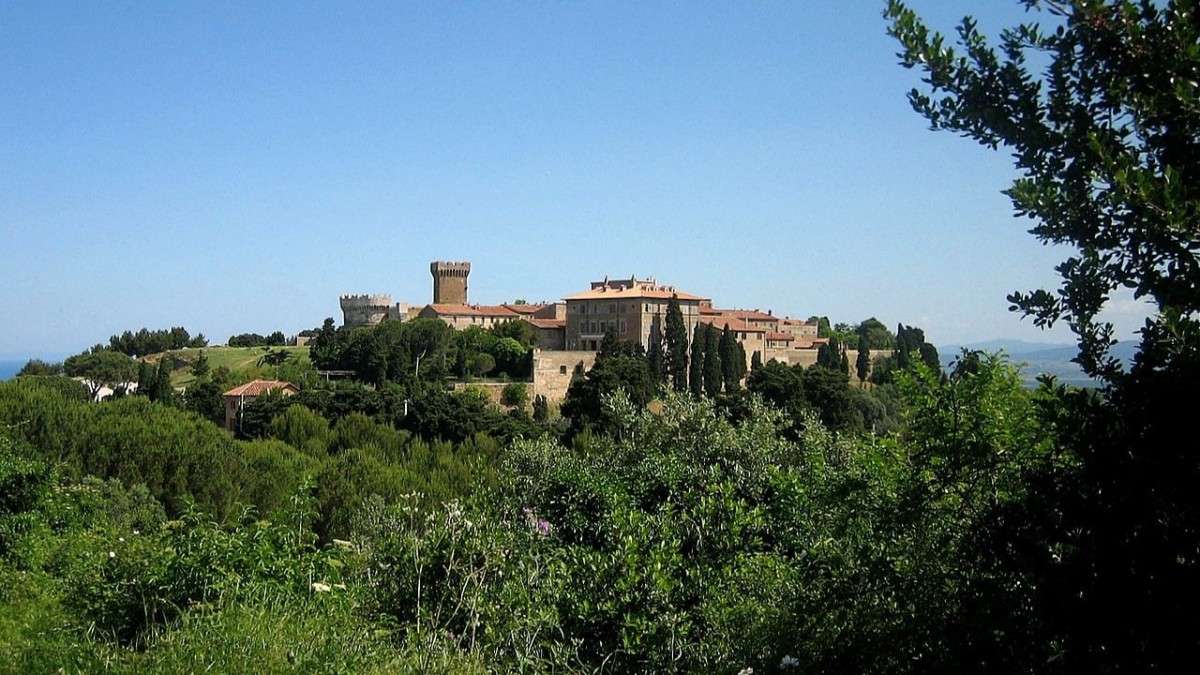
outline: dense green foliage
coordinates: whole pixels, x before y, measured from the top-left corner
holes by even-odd
[[[108,349],[119,352],[131,357],[142,357],[176,349],[203,347],[207,345],[207,341],[201,333],[193,337],[184,327],[172,327],[171,329],[157,330],[140,329],[136,332],[126,330],[120,335],[110,336]]]
[[[1047,380],[1031,391],[1003,356],[965,352],[947,373],[937,369],[920,329],[901,325],[876,387],[854,389],[840,348],[809,369],[756,359],[742,391],[664,392],[640,346],[606,335],[595,367],[573,385],[563,411],[572,423],[562,441],[518,410],[503,414],[472,390],[449,393],[440,381],[472,347],[432,323],[339,333],[328,321],[313,345],[313,361],[352,359],[371,380],[258,398],[245,412],[239,441],[198,415],[139,396],[92,404],[89,390],[66,378],[32,374],[0,385],[0,672],[616,672],[995,673],[1190,672],[1200,653],[1200,639],[1187,619],[1200,601],[1200,463],[1188,425],[1200,366],[1191,271],[1177,249],[1195,250],[1190,175],[1195,135],[1193,99],[1200,51],[1191,3],[1045,2],[1064,24],[1049,35],[1029,26],[1006,32],[1002,62],[967,21],[961,32],[969,56],[960,60],[896,1],[887,11],[910,64],[924,66],[939,100],[917,93],[913,100],[937,125],[1017,147],[1019,163],[1043,153],[1013,193],[1019,207],[1046,220],[1038,236],[1080,244],[1082,258],[1059,269],[1068,280],[1058,295],[1019,296],[1014,302],[1047,321],[1062,317],[1081,334],[1081,361],[1110,380],[1100,391],[1073,391]],[[1118,280],[1159,303],[1129,372],[1110,366],[1091,304]],[[1031,45],[1051,55],[1047,101],[1022,60]],[[883,341],[881,332],[823,321],[830,343]],[[692,354],[722,352],[699,330]],[[1079,228],[1097,213],[1113,217],[1089,235]],[[1151,196],[1172,208],[1155,216],[1142,207]],[[665,349],[675,377],[669,312]],[[1035,194],[1066,209],[1049,215]],[[1040,124],[1041,146],[1026,143]]]
[[[1046,243],[1061,244],[1069,257],[1056,268],[1063,280],[1058,290],[1011,293],[1012,307],[1044,327],[1063,320],[1078,336],[1080,366],[1108,384],[1099,395],[1059,391],[1047,415],[1056,431],[1055,452],[1070,461],[1026,467],[1027,497],[997,511],[979,544],[980,577],[1000,580],[990,613],[976,621],[1006,633],[1004,659],[1020,668],[1072,672],[1167,672],[1192,666],[1200,655],[1200,639],[1181,621],[1200,601],[1200,453],[1195,452],[1188,412],[1200,368],[1200,191],[1200,24],[1195,1],[1071,0],[1022,0],[1048,21],[1046,28],[1032,21],[1005,30],[994,48],[972,19],[964,19],[958,30],[959,48],[951,48],[900,1],[891,0],[886,11],[904,66],[921,68],[926,88],[910,93],[911,104],[937,129],[954,131],[992,148],[1009,148],[1020,176],[1007,192],[1018,215],[1035,220],[1031,233]],[[1109,354],[1114,329],[1099,314],[1119,288],[1152,305],[1133,364],[1121,364]]]
[[[531,377],[533,344],[537,341],[530,326],[522,321],[506,321],[487,329],[476,326],[457,331],[438,319],[416,319],[408,321],[385,321],[376,326],[366,326],[353,329],[335,328],[332,319],[327,319],[310,344],[311,360],[319,369],[349,371],[359,381],[380,387],[387,383],[411,384],[418,381],[436,382],[450,376],[465,380],[485,376],[524,381]]]
[[[103,348],[94,348],[93,350],[69,357],[64,363],[64,371],[67,376],[85,378],[90,386],[92,397],[99,396],[101,389],[107,387],[114,390],[124,384],[132,381],[137,367],[135,361],[123,353]]]
[[[255,333],[244,333],[231,336],[227,342],[227,346],[232,347],[241,347],[282,346],[288,343],[282,331],[276,331],[266,336]]]
[[[1008,591],[1022,579],[979,577],[993,517],[1028,498],[1023,472],[1072,465],[1053,451],[1037,405],[1056,393],[1025,391],[1012,368],[999,359],[975,357],[948,379],[919,368],[899,381],[911,419],[901,435],[881,440],[831,434],[810,412],[792,436],[779,413],[750,397],[732,423],[711,403],[670,396],[655,413],[621,393],[602,396],[596,435],[573,450],[547,437],[512,442],[505,450],[483,438],[441,450],[356,412],[333,423],[294,402],[268,423],[270,440],[247,443],[213,436],[202,454],[243,462],[230,475],[256,477],[230,505],[206,493],[205,502],[225,509],[219,519],[156,486],[147,467],[103,483],[56,473],[34,448],[73,447],[73,428],[114,428],[89,434],[88,447],[153,450],[156,439],[138,435],[139,423],[192,436],[171,444],[203,444],[196,418],[138,397],[105,404],[67,403],[55,389],[21,381],[0,386],[0,411],[28,423],[7,432],[0,463],[0,575],[23,582],[4,590],[3,642],[20,668],[92,667],[101,661],[122,670],[278,667],[305,662],[313,668],[529,671],[710,671],[887,672],[947,669],[1007,650],[1007,640],[973,641],[974,629],[988,614],[1025,606]],[[454,489],[440,492],[430,478],[452,457],[474,458]],[[600,365],[633,358],[649,388],[643,354],[614,340]],[[249,637],[281,639],[262,653],[247,649]],[[86,497],[90,506],[65,521],[62,507]],[[235,507],[243,497],[262,505],[251,513]],[[315,537],[335,532],[349,544]]]

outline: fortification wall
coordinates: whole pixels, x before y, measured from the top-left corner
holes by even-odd
[[[533,357],[533,383],[531,389],[531,396],[543,396],[550,402],[556,404],[565,399],[569,387],[574,377],[581,377],[595,364],[596,352],[586,351],[557,351],[535,350]]]
[[[377,325],[392,312],[392,298],[390,294],[375,294],[353,295],[347,294],[340,297],[340,304],[343,314],[343,324],[350,328],[367,325]]]

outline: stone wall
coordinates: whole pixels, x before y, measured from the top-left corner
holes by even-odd
[[[549,402],[557,404],[565,398],[569,387],[574,377],[581,377],[593,366],[597,352],[585,351],[557,351],[535,350],[533,357],[533,384],[530,393],[531,397],[540,395],[545,397]]]

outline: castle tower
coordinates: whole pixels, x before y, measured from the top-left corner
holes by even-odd
[[[468,304],[468,286],[467,281],[471,266],[469,262],[455,262],[438,261],[430,263],[430,268],[433,279],[433,304]]]
[[[392,313],[392,300],[390,295],[382,294],[378,295],[341,295],[340,304],[344,317],[344,325],[348,328],[378,324]]]

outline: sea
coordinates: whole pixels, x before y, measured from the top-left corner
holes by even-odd
[[[8,380],[14,377],[21,369],[28,360],[6,360],[0,359],[0,381]]]

